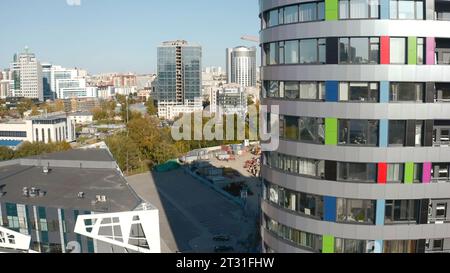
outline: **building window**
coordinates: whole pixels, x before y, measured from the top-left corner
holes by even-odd
[[[339,86],[339,95],[340,101],[344,101],[367,102],[379,102],[379,90],[378,83],[363,83],[365,82],[357,83],[353,83],[341,82]]]
[[[284,82],[284,92],[285,98],[290,99],[299,99],[300,95],[300,93],[299,82]]]
[[[277,48],[277,44],[279,43],[267,43],[269,44],[265,44],[265,51],[266,61],[266,65],[274,65],[278,64]]]
[[[373,253],[374,251],[374,241],[357,240],[349,239],[344,239],[336,238],[335,241],[335,252],[338,253]]]
[[[417,241],[384,241],[384,245],[383,250],[384,253],[416,253],[416,249]]]
[[[284,8],[284,24],[288,24],[298,22],[299,18],[299,10],[297,5],[292,5],[294,6],[289,6]]]
[[[409,83],[403,82],[405,83],[391,83],[390,86],[390,101],[395,102],[400,102],[404,101],[409,102],[417,102],[419,103],[424,101],[424,85],[421,83]]]
[[[365,224],[374,224],[375,206],[375,201],[369,200],[357,200],[338,198],[337,201],[337,216],[338,222],[358,223]]]
[[[379,121],[375,120],[339,120],[339,145],[361,145],[374,146],[378,145],[378,133]]]
[[[423,135],[424,129],[423,131],[424,126],[424,122],[422,121],[416,121],[415,136],[415,145],[419,147],[422,146],[423,146]]]
[[[301,82],[300,85],[300,99],[305,100],[324,100],[325,96],[325,90],[326,90],[324,82],[318,82],[320,83],[314,82]]]
[[[414,183],[422,183],[423,168],[423,164],[417,163],[415,164],[414,165]]]
[[[286,64],[295,64],[299,62],[299,44],[298,40],[294,40],[292,41],[288,41],[284,42],[284,51],[285,55],[284,62]],[[281,60],[281,56],[280,54],[280,58]]]
[[[40,219],[39,223],[40,225],[40,231],[44,231],[44,232],[48,231],[48,229],[47,220],[45,219]]]
[[[278,10],[272,10],[267,13],[267,18],[266,20],[268,27],[272,27],[278,25],[279,23],[279,15]]]
[[[324,144],[325,142],[325,136],[324,119],[320,118],[319,118],[300,117],[298,126],[299,128],[299,140],[303,142],[310,142],[318,144]]]
[[[376,164],[354,163],[338,162],[338,180],[348,182],[362,182],[375,183],[377,179],[377,168]]]
[[[339,54],[340,58],[339,63],[344,64],[366,64],[371,63],[375,64],[379,63],[379,38],[340,38],[339,41]]]
[[[425,43],[424,38],[417,38],[417,64],[426,64],[424,63],[425,49]]]
[[[387,182],[390,183],[402,183],[404,178],[404,165],[402,164],[388,164],[387,167]]]
[[[266,88],[267,97],[271,98],[275,98],[280,97],[279,94],[279,86],[278,81],[266,81]]]
[[[25,131],[0,131],[0,137],[4,137],[19,138],[26,138],[27,136],[27,132]]]
[[[417,224],[419,214],[420,210],[420,200],[386,200],[385,211],[385,223],[388,224],[405,223],[410,223]]]
[[[308,39],[304,40],[300,40],[300,63],[303,64],[310,64],[317,63],[318,57],[318,46],[317,39]]]
[[[433,163],[432,172],[433,182],[447,182],[450,180],[449,173],[449,165],[445,163],[435,163],[434,165]]]
[[[393,64],[406,64],[406,38],[390,38],[390,63]]]
[[[404,146],[405,142],[406,132],[406,121],[396,121],[392,120],[390,121],[389,122],[389,145],[392,146]]]
[[[287,155],[276,153],[266,153],[267,161],[267,165],[272,168],[276,168],[285,171],[305,176],[317,177],[322,178],[324,175],[324,166],[325,162],[322,160],[306,159]]]
[[[379,0],[368,1],[370,0],[339,0],[339,15],[340,19],[354,19],[375,18],[379,18]]]
[[[401,1],[395,0],[391,0],[390,3],[390,19],[410,19],[423,20],[424,18],[424,6],[423,1],[399,0]]]

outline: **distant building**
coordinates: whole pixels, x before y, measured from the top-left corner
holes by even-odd
[[[257,73],[256,64],[256,53],[257,51],[255,47],[250,48],[241,46],[234,48],[227,48],[227,83],[236,83],[244,87],[249,87],[256,86]]]
[[[77,124],[81,124],[84,125],[93,123],[93,114],[90,112],[75,112],[70,114],[69,113],[70,118]]]
[[[190,113],[203,110],[201,89],[202,79],[202,50],[201,46],[189,44],[187,41],[172,41],[164,42],[158,49],[157,55],[158,55],[156,96],[155,98],[158,102],[158,113],[161,118],[172,119],[180,113]]]
[[[43,86],[44,100],[53,100],[57,97],[52,89],[52,64],[42,64],[42,68]]]
[[[114,87],[119,88],[127,88],[136,87],[137,85],[137,79],[136,75],[130,74],[126,75],[117,75],[113,76],[112,80]]]
[[[67,116],[63,113],[55,113],[51,114],[27,118],[22,120],[3,120],[0,124],[0,140],[30,142],[41,142],[45,143],[66,141],[67,142],[72,142],[76,140],[75,133],[75,122],[72,118]]]
[[[110,153],[105,149],[89,149],[85,150],[74,150],[3,162],[0,170],[3,174],[0,203],[0,226],[30,237],[30,247],[32,251],[44,253],[134,253],[138,252],[157,253],[161,252],[158,210],[141,199],[128,184]],[[4,242],[0,241],[0,252],[5,252],[1,248]],[[14,243],[5,246],[14,247]]]
[[[11,63],[11,67],[12,75],[14,83],[12,91],[10,95],[14,97],[35,98],[40,100],[38,101],[44,101],[42,68],[40,63],[36,58],[35,54],[29,52],[28,48],[25,48],[25,52],[18,54],[14,55],[13,63]]]
[[[212,94],[211,99],[210,111],[216,113],[220,115],[230,115],[234,114],[239,115],[244,117],[247,112],[247,98],[246,93],[243,87],[238,84],[227,84],[217,90]]]

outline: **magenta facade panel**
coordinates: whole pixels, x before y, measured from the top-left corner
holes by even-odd
[[[426,64],[428,65],[432,65],[436,64],[435,50],[436,46],[436,42],[434,37],[427,37],[426,40]]]

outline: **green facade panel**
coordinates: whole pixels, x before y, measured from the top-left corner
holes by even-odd
[[[327,21],[338,20],[338,0],[325,0],[325,20]]]
[[[335,251],[335,240],[334,236],[328,235],[324,235],[322,241],[323,242],[322,253],[334,253]]]
[[[412,65],[416,65],[417,63],[417,37],[408,37],[408,64]]]
[[[335,118],[326,118],[325,121],[325,144],[328,145],[337,145],[338,143],[338,120]]]
[[[405,164],[405,169],[404,180],[405,184],[412,184],[414,181],[414,163],[408,162],[406,163]]]

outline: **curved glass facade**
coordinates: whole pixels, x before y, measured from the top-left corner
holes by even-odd
[[[262,170],[264,185],[262,205],[263,218],[262,231],[264,252],[371,253],[415,253],[448,252],[450,247],[450,177],[450,80],[445,75],[450,72],[450,33],[443,31],[449,28],[450,8],[435,0],[412,1],[398,0],[330,0],[324,1],[260,0],[262,64],[262,103],[269,106],[279,105],[280,113],[269,117],[279,119],[280,145],[278,150],[263,153]]]

